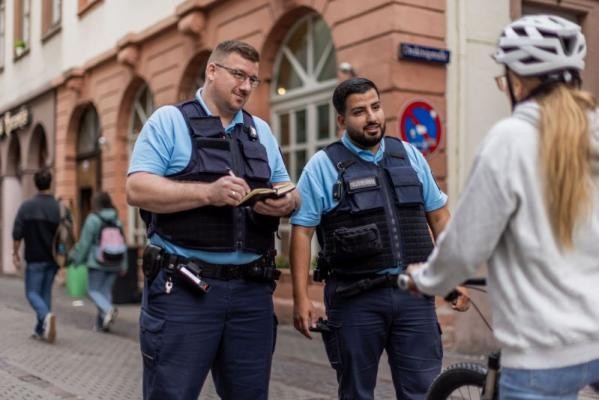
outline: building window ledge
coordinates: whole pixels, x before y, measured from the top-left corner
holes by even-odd
[[[79,18],[81,18],[92,9],[97,5],[103,2],[103,0],[79,0],[79,5],[77,14]]]
[[[41,39],[42,43],[46,42],[61,31],[61,25],[62,24],[58,23],[48,28],[48,30],[42,35]]]
[[[20,48],[14,48],[14,58],[13,58],[15,62],[23,58],[28,54],[29,54],[30,49],[29,46],[25,48],[18,47]]]

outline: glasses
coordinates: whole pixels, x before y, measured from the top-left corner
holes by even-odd
[[[254,88],[258,87],[262,81],[256,76],[250,76],[245,72],[241,70],[228,67],[218,63],[214,63],[214,65],[220,68],[224,69],[236,80],[241,84],[242,83],[249,79],[250,87]]]
[[[500,91],[505,92],[508,90],[508,82],[506,73],[501,75],[499,75],[494,78],[497,86]]]

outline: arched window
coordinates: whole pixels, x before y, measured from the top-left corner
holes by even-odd
[[[314,13],[298,21],[291,29],[284,40],[275,62],[271,99],[273,128],[278,137],[286,165],[293,180],[297,181],[306,162],[314,153],[334,140],[336,136],[334,114],[330,99],[336,83],[336,56],[330,31],[324,20]]]
[[[143,126],[146,122],[154,109],[154,103],[153,96],[148,86],[144,84],[137,92],[132,105],[132,110],[128,135],[129,151],[129,155],[131,155],[136,140]],[[146,235],[145,225],[139,214],[139,208],[128,207],[128,241],[130,245],[139,247],[145,245]]]
[[[7,156],[7,164],[5,174],[6,176],[15,177],[20,180],[23,170],[22,162],[21,157],[21,146],[17,135],[12,135],[10,139]]]
[[[182,101],[193,99],[198,89],[204,85],[205,79],[205,71],[208,59],[210,55],[210,51],[202,51],[192,57],[185,69],[180,85],[178,99]]]
[[[80,222],[82,222],[91,210],[91,198],[95,192],[101,190],[101,158],[100,139],[102,135],[101,127],[98,115],[95,108],[91,105],[84,110],[80,120],[77,141],[77,182],[79,206],[77,212]]]
[[[99,152],[99,139],[101,136],[101,129],[97,113],[94,107],[91,106],[86,109],[82,115],[80,125],[77,144],[77,158],[83,158],[92,156]]]
[[[29,148],[29,156],[28,169],[33,170],[38,170],[39,168],[47,166],[48,160],[48,151],[46,139],[46,134],[44,129],[42,125],[37,125],[33,131],[32,137],[30,141]]]
[[[271,98],[271,119],[273,131],[278,138],[284,160],[292,180],[297,182],[308,159],[317,151],[336,139],[335,116],[331,102],[332,93],[337,83],[336,68],[336,55],[330,30],[325,21],[316,14],[311,14],[299,20],[292,26],[282,44],[274,64]],[[280,228],[280,240],[278,244],[280,254],[285,255],[287,251],[289,238],[289,224],[283,224]]]

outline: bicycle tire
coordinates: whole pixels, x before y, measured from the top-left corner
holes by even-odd
[[[459,363],[450,366],[441,373],[432,383],[427,395],[427,400],[464,399],[480,399],[485,383],[487,370],[484,366],[474,363]],[[468,392],[468,396],[464,395]]]

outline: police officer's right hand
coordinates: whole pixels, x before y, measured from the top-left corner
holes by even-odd
[[[216,206],[232,206],[234,207],[239,205],[241,200],[250,190],[249,186],[245,180],[236,176],[229,175],[222,177],[216,181],[209,184],[209,188],[210,204]]]
[[[308,338],[311,339],[310,327],[315,326],[314,308],[310,299],[306,295],[305,298],[299,299],[294,301],[294,309],[293,313],[294,319],[294,327],[301,333]]]

